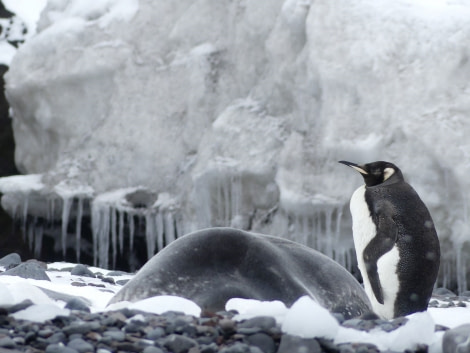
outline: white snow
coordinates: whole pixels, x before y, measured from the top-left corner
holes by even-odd
[[[233,318],[240,321],[259,316],[273,316],[283,332],[304,338],[322,337],[333,339],[335,343],[359,342],[375,344],[380,350],[402,351],[413,348],[418,344],[426,344],[430,346],[430,353],[441,353],[442,332],[434,333],[434,324],[440,324],[451,328],[470,322],[470,307],[448,308],[430,308],[427,312],[408,315],[408,323],[389,333],[376,329],[366,332],[340,326],[330,313],[308,297],[301,297],[289,308],[279,301],[265,302],[236,298],[230,299],[226,305],[226,310],[235,310],[240,313]],[[107,307],[108,300],[122,287],[118,285],[103,282],[99,279],[72,275],[65,269],[70,269],[76,264],[59,262],[48,264],[47,274],[52,281],[26,279],[13,276],[0,275],[0,305],[5,306],[13,305],[28,299],[35,304],[12,315],[16,318],[40,322],[51,319],[58,315],[68,315],[71,311],[64,309],[65,303],[62,299],[52,299],[42,292],[40,287],[60,294],[77,297],[89,303],[91,312],[101,312],[126,307],[156,314],[172,311],[182,312],[188,315],[200,316],[201,311],[200,307],[188,299],[172,296],[159,296],[145,299],[134,303],[120,302]],[[93,267],[89,268],[94,272],[99,272],[106,276],[110,274],[109,270]],[[132,278],[132,275],[114,276],[115,280]],[[73,286],[73,282],[81,282],[84,286]],[[130,320],[140,320],[138,315]],[[105,285],[104,289],[95,285]]]
[[[338,335],[339,325],[336,319],[324,308],[312,299],[306,296],[301,298],[300,298],[294,303],[285,316],[282,326],[282,331],[289,334],[299,336],[303,338],[310,338],[321,337],[330,339],[334,339]]]

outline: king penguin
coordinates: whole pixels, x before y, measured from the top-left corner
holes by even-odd
[[[350,205],[353,224],[353,236],[359,270],[363,278],[364,288],[372,304],[374,312],[385,319],[408,315],[417,312],[426,311],[438,273],[440,260],[440,247],[438,237],[429,211],[416,192],[405,180],[400,169],[392,163],[381,161],[360,165],[345,161],[340,162],[360,172],[366,184],[361,186],[352,195]]]

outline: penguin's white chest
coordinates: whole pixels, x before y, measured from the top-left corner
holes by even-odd
[[[366,269],[365,263],[363,257],[364,249],[377,234],[377,228],[372,218],[367,204],[365,200],[365,184],[354,192],[351,199],[350,207],[353,223],[353,237],[359,269],[363,278],[364,288],[370,300],[375,313],[387,319],[394,318],[394,306],[399,287],[398,275],[396,271],[399,258],[398,249],[396,245],[389,251],[380,257],[377,262],[377,270],[383,294],[384,304],[379,303],[374,295]]]

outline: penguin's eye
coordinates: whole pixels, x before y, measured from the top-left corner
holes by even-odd
[[[384,181],[385,181],[391,177],[395,172],[396,171],[392,168],[385,168],[384,171]]]

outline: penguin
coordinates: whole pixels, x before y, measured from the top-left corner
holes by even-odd
[[[375,313],[385,319],[390,319],[418,312],[426,311],[439,270],[440,260],[440,246],[438,236],[430,213],[414,189],[406,182],[400,169],[390,162],[378,161],[361,165],[346,161],[338,162],[357,170],[364,179],[365,185],[360,186],[351,196],[350,207],[353,224],[353,236],[358,265],[363,281],[364,288]]]

